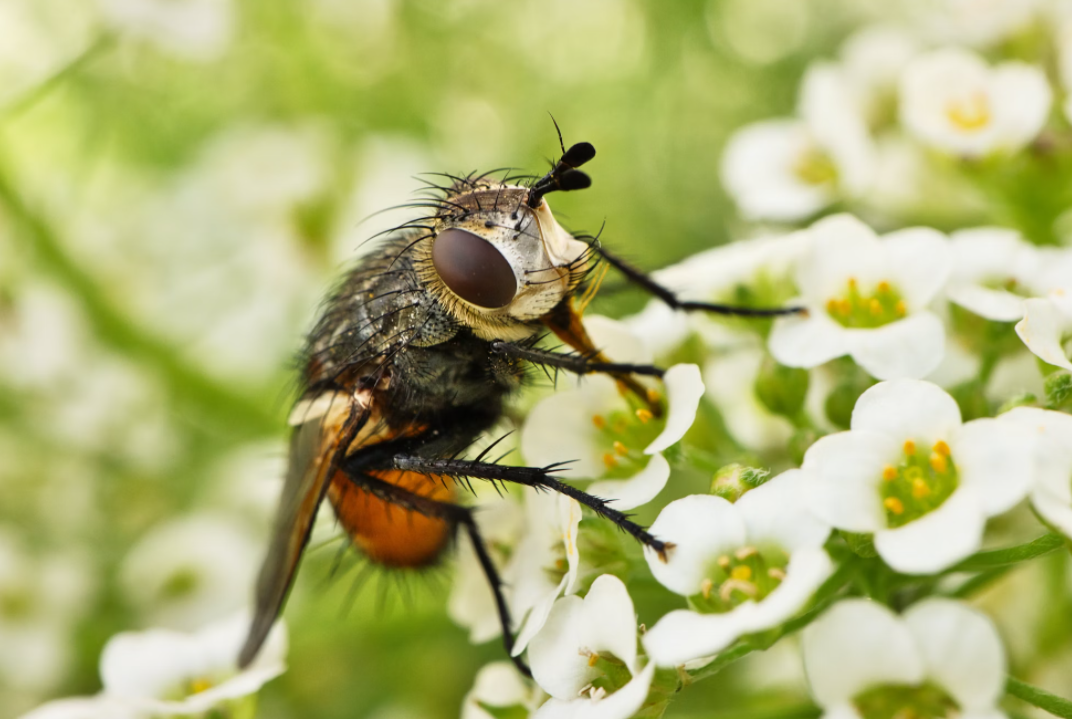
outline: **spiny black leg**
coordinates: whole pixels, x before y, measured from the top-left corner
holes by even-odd
[[[594,373],[621,374],[634,374],[661,377],[665,374],[663,369],[654,366],[624,363],[599,362],[581,354],[568,354],[523,346],[499,340],[491,342],[492,352],[522,359],[540,365],[566,370],[580,375]]]
[[[512,620],[502,589],[503,583],[486,547],[470,508],[425,497],[403,488],[362,472],[345,472],[346,476],[358,487],[391,504],[429,517],[446,521],[453,526],[464,526],[473,546],[479,562],[493,593],[502,629],[503,643],[507,653],[519,671],[531,679],[531,670],[520,657],[513,656],[514,638],[512,632]]]
[[[460,478],[469,478],[509,482],[541,489],[547,489],[566,495],[611,521],[638,541],[654,550],[662,560],[666,562],[667,552],[673,545],[655,538],[643,527],[633,522],[623,513],[608,506],[607,501],[562,482],[550,474],[562,465],[551,465],[543,468],[507,466],[474,460],[429,458],[401,455],[395,455],[393,468],[424,474]]]
[[[754,308],[738,307],[714,303],[681,300],[669,289],[659,284],[646,273],[605,249],[599,243],[593,243],[592,247],[602,258],[619,271],[631,282],[637,285],[675,309],[686,311],[703,311],[727,315],[749,317],[766,317],[797,314],[804,314],[808,311],[802,307],[774,308]]]

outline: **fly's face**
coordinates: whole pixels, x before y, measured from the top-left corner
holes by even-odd
[[[576,288],[587,268],[589,245],[572,237],[555,219],[545,198],[534,196],[531,188],[483,181],[456,185],[447,194],[434,221],[430,242],[420,243],[420,279],[456,319],[484,339],[517,339],[531,334],[530,324],[547,313]]]

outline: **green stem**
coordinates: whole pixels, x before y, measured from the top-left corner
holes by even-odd
[[[274,416],[253,398],[239,394],[207,377],[179,359],[176,348],[146,333],[132,322],[110,302],[105,293],[80,265],[67,256],[56,232],[23,201],[5,172],[0,166],[0,207],[6,208],[39,261],[79,300],[97,338],[121,352],[140,358],[159,372],[173,397],[180,403],[189,406],[229,435],[262,436],[278,432],[279,424]]]
[[[959,572],[979,572],[1034,559],[1056,550],[1066,545],[1066,540],[1058,534],[1050,533],[1024,544],[1002,549],[985,551],[977,553],[948,569],[944,574]]]
[[[0,109],[0,121],[6,121],[27,110],[72,76],[78,73],[81,69],[113,45],[114,38],[110,35],[102,35],[60,69],[44,80],[20,95]]]
[[[1009,677],[1006,684],[1006,693],[1064,719],[1072,719],[1072,701],[1061,697],[1021,681],[1013,677]]]

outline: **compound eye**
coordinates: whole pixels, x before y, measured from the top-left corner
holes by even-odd
[[[517,292],[517,281],[512,267],[503,255],[488,241],[473,233],[455,227],[439,233],[434,240],[432,251],[433,265],[441,278],[450,290],[469,303],[486,308],[500,308],[509,304]]]

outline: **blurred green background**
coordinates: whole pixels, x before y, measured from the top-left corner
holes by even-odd
[[[538,173],[559,150],[550,112],[569,143],[587,139],[597,147],[592,189],[556,198],[556,213],[569,228],[596,231],[605,220],[604,241],[645,267],[658,267],[739,235],[733,209],[717,182],[720,151],[730,131],[748,121],[791,113],[802,68],[813,58],[827,56],[870,4],[835,0],[584,1],[218,0],[0,0],[0,715],[11,716],[50,697],[97,692],[99,649],[117,631],[160,625],[189,629],[245,602],[279,487],[293,356],[322,296],[369,235],[405,220],[405,211],[368,216],[411,199],[419,172],[463,172],[509,166]],[[384,580],[383,600],[373,578],[346,612],[350,574],[330,581],[331,549],[313,553],[286,614],[291,630],[290,671],[263,691],[261,717],[454,717],[481,664],[504,657],[498,640],[475,648],[445,614],[449,565],[426,576]],[[687,692],[670,717],[732,711],[738,683],[730,672]],[[641,306],[640,296],[610,291],[594,309],[616,315]]]

